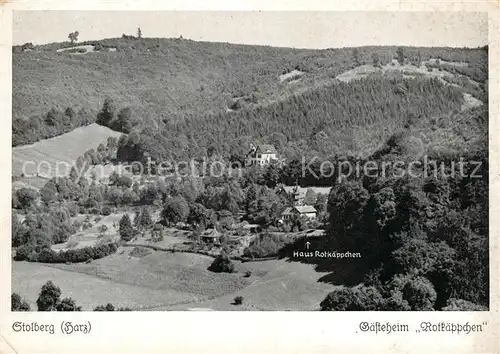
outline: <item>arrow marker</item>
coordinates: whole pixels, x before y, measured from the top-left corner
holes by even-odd
[[[306,243],[306,249],[309,249],[310,243],[308,240]]]

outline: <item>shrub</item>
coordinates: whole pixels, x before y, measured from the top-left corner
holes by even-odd
[[[241,305],[243,302],[243,297],[241,296],[236,296],[233,301],[233,304],[236,305]]]
[[[413,311],[414,310],[432,310],[437,297],[437,295],[433,285],[429,280],[423,277],[416,277],[409,280],[404,286],[402,291],[403,295],[403,299],[407,300]]]
[[[125,241],[129,241],[134,237],[135,231],[132,226],[132,224],[130,218],[128,214],[124,214],[120,221],[119,228],[119,232],[121,239]]]
[[[408,302],[404,299],[403,298],[403,294],[399,291],[393,291],[390,297],[384,299],[382,307],[380,310],[389,311],[410,311],[411,307]]]
[[[47,263],[59,263],[60,261],[59,254],[53,250],[49,248],[43,248],[38,255],[37,260],[38,262]]]
[[[321,311],[370,311],[379,310],[383,305],[383,297],[375,287],[369,286],[362,286],[355,288],[343,288],[329,293],[325,299],[320,303]]]
[[[452,298],[448,300],[446,306],[441,309],[444,311],[486,311],[489,309],[485,307],[465,300]]]
[[[28,303],[24,300],[21,297],[21,296],[16,293],[12,293],[11,298],[11,311],[30,311],[30,307]]]
[[[114,311],[116,310],[114,306],[110,303],[109,302],[106,306],[100,305],[95,308],[94,307],[94,311]]]
[[[14,260],[19,261],[29,260],[29,257],[32,252],[34,249],[33,245],[25,244],[17,248],[15,253]]]
[[[251,271],[246,271],[244,277],[249,277],[253,274],[252,273]]]
[[[234,265],[227,254],[223,251],[215,258],[213,262],[208,268],[210,271],[219,273],[220,272],[233,273],[234,271]]]
[[[78,213],[80,210],[80,208],[78,204],[74,202],[68,202],[66,206],[71,217],[75,217]]]
[[[81,306],[77,306],[75,302],[72,298],[69,297],[64,299],[56,305],[56,310],[59,311],[81,311],[82,309],[82,307]]]
[[[60,299],[61,292],[60,288],[54,285],[52,281],[47,281],[42,287],[37,302],[38,311],[52,311],[56,310],[56,307],[59,302],[59,297]]]
[[[111,207],[106,205],[102,209],[102,214],[105,216],[111,215],[112,211]]]

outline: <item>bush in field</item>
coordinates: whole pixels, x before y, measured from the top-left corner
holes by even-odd
[[[101,305],[94,308],[94,311],[133,311],[129,308],[125,307],[115,308],[115,306],[113,304],[109,303],[105,306]]]
[[[104,216],[109,216],[112,212],[112,211],[111,207],[106,205],[107,206],[103,206],[102,211],[101,211]]]
[[[115,311],[115,306],[110,303],[109,303],[105,306],[101,305],[96,307],[94,310],[95,311]]]
[[[236,305],[241,305],[243,302],[243,297],[241,296],[236,296],[233,301],[233,304]]]
[[[11,311],[30,311],[30,307],[28,303],[24,300],[22,299],[20,295],[16,293],[12,293],[11,298]]]
[[[72,298],[68,297],[70,298],[64,298],[61,302],[56,305],[56,310],[59,311],[81,311],[82,309],[82,307],[81,306],[77,306],[75,302]]]
[[[209,270],[213,272],[221,273],[219,272],[233,273],[235,269],[233,262],[232,262],[227,254],[223,251],[214,259],[214,260],[212,264],[209,266],[208,270]]]

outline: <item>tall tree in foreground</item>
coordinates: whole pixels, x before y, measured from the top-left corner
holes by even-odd
[[[47,281],[42,287],[37,302],[38,311],[57,311],[56,307],[60,301],[61,292],[60,288],[54,285],[53,281]]]
[[[11,311],[30,311],[30,307],[28,303],[23,299],[22,299],[20,295],[16,293],[12,293],[11,298]]]
[[[166,201],[163,209],[161,214],[164,221],[168,224],[173,224],[186,221],[189,214],[189,206],[185,199],[181,196],[175,196],[177,197],[170,198]]]
[[[122,240],[126,241],[130,241],[134,236],[134,229],[131,222],[130,218],[128,214],[124,214],[120,221],[119,228],[119,233]]]

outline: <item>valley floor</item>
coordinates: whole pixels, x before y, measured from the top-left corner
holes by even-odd
[[[138,310],[319,310],[319,304],[335,286],[317,281],[326,274],[315,270],[313,265],[283,260],[275,260],[245,263],[235,262],[236,274],[214,273],[206,270],[213,258],[197,254],[155,252],[140,258],[130,257],[128,249],[88,264],[48,264],[21,262],[13,262],[12,277],[12,291],[21,294],[30,304],[32,309],[36,309],[36,300],[41,287],[46,281],[51,280],[62,289],[62,298],[71,297],[85,310],[91,310],[97,306],[111,303],[117,307],[127,307]],[[243,304],[238,306],[232,304],[235,296],[243,296]],[[251,271],[252,275],[248,278],[244,277],[245,271]]]

